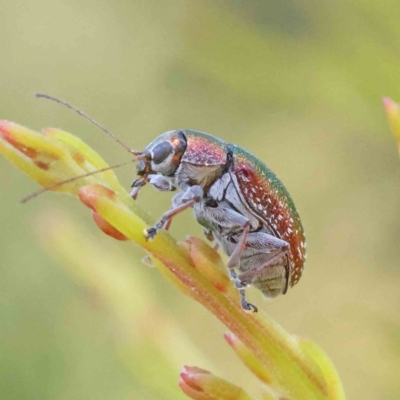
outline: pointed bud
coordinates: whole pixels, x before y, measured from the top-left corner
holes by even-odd
[[[400,104],[397,103],[390,99],[391,98],[385,97],[387,98],[383,98],[383,102],[392,132],[396,139],[399,147],[399,154],[400,152]]]
[[[196,400],[251,400],[251,397],[241,388],[225,380],[215,376],[209,372],[197,367],[184,366],[180,376],[179,385],[183,392],[193,399]]]
[[[225,339],[232,348],[247,367],[263,382],[267,384],[272,382],[270,375],[267,370],[256,357],[233,333],[227,332],[224,336]]]
[[[189,253],[196,267],[220,292],[225,292],[234,288],[228,276],[226,268],[219,254],[211,247],[202,240],[198,238],[189,236],[184,243],[181,244],[181,247],[185,248]]]

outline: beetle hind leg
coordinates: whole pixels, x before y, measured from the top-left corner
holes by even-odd
[[[287,250],[283,249],[257,267],[253,268],[241,273],[237,278],[239,282],[245,285],[246,283],[251,282],[256,287],[263,292],[266,297],[272,298],[280,294],[285,294],[289,287],[291,271],[289,258],[288,255]]]
[[[245,293],[245,289],[248,285],[242,282],[238,277],[236,273],[232,268],[229,272],[230,279],[232,280],[235,286],[239,291],[239,293],[241,297],[241,305],[243,310],[247,312],[258,312],[258,308],[254,305],[250,303],[247,302]]]

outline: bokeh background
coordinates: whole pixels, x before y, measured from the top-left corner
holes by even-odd
[[[38,129],[47,126],[61,127],[79,136],[100,152],[111,165],[130,158],[128,154],[96,128],[59,105],[33,98],[32,92],[41,91],[69,100],[106,125],[131,147],[141,149],[160,132],[183,127],[207,131],[253,152],[278,174],[293,196],[305,226],[308,242],[308,257],[305,273],[297,287],[272,302],[265,302],[257,291],[251,289],[250,298],[291,333],[313,339],[330,355],[339,372],[349,399],[400,399],[400,206],[400,164],[394,139],[390,135],[380,98],[388,95],[400,101],[400,10],[397,0],[310,1],[302,0],[111,1],[5,0],[1,2],[0,47],[1,117]],[[181,364],[198,365],[246,388],[251,394],[258,394],[258,384],[223,341],[224,326],[200,306],[176,291],[158,272],[139,262],[144,253],[129,243],[117,243],[100,232],[93,224],[90,213],[72,197],[49,193],[22,207],[18,200],[38,187],[4,159],[0,159],[0,398],[4,399],[183,399],[177,384]],[[143,190],[138,201],[156,218],[169,207],[170,194],[158,194],[150,187]],[[180,240],[188,234],[202,235],[189,212],[177,218],[171,233]],[[133,166],[116,171],[127,189],[134,176]]]

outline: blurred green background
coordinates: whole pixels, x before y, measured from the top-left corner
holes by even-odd
[[[308,257],[305,273],[297,287],[272,302],[264,302],[257,290],[251,290],[251,299],[290,332],[315,340],[330,356],[339,372],[349,399],[400,399],[400,245],[400,165],[394,140],[390,135],[381,102],[382,95],[400,101],[400,9],[396,0],[312,1],[299,0],[115,1],[1,1],[0,48],[1,117],[38,129],[47,126],[61,127],[79,136],[100,152],[110,164],[129,159],[129,155],[100,131],[61,106],[31,97],[37,90],[69,100],[106,125],[128,145],[140,149],[161,132],[181,127],[207,131],[253,152],[278,174],[289,190],[301,214],[308,241]],[[158,272],[139,263],[145,253],[128,243],[117,243],[100,232],[93,223],[89,212],[71,197],[49,193],[22,207],[18,200],[38,187],[1,157],[0,162],[1,205],[0,210],[0,399],[183,399],[177,384],[181,364],[201,366],[258,394],[258,384],[223,341],[224,326],[200,306],[177,292]],[[156,218],[169,207],[171,194],[158,194],[150,187],[142,191],[138,201]],[[188,234],[202,235],[189,211],[175,220],[171,233],[180,240]],[[134,176],[133,166],[116,171],[127,189]]]

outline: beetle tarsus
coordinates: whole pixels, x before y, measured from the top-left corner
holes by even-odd
[[[192,207],[194,203],[198,202],[199,200],[197,196],[191,199],[187,199],[182,196],[180,198],[182,202],[181,204],[171,209],[163,215],[159,221],[152,227],[145,230],[145,236],[147,240],[155,237],[159,230],[166,226],[166,224],[170,222],[174,216],[187,209],[188,208]]]
[[[258,308],[254,305],[250,303],[248,303],[245,297],[245,290],[241,289],[240,291],[241,299],[241,305],[243,310],[247,312],[251,312],[254,313],[258,312]]]
[[[151,240],[155,237],[157,233],[157,229],[153,227],[151,228],[145,229],[144,232],[146,240]]]

